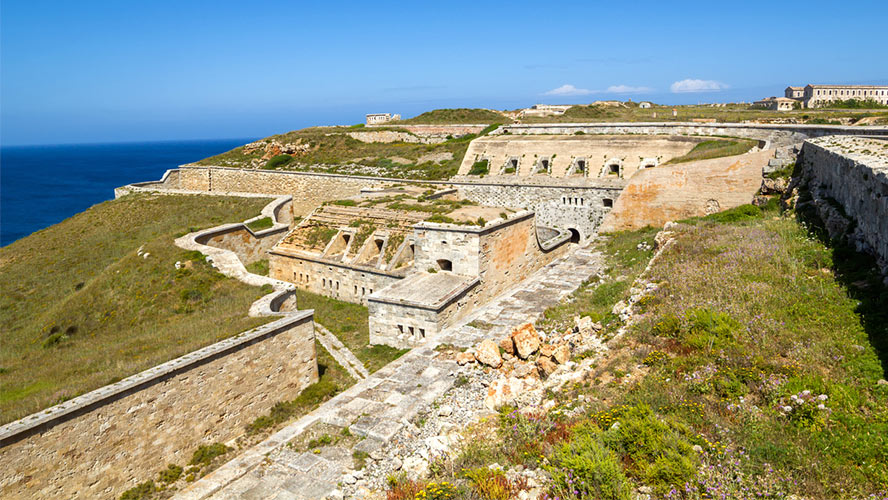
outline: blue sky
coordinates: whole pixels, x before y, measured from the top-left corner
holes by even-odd
[[[147,2],[3,0],[0,14],[0,141],[4,145],[264,136],[311,125],[359,123],[367,112],[399,112],[406,117],[437,107],[517,108],[537,103],[585,103],[600,99],[648,99],[671,104],[752,100],[779,93],[788,84],[825,83],[888,83],[888,66],[884,59],[886,15],[883,2],[857,1],[850,10],[832,2],[807,2],[787,10],[775,2],[482,2],[387,2],[157,1]]]

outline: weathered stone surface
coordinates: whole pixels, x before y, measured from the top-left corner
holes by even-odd
[[[570,360],[570,350],[568,346],[564,345],[560,345],[554,350],[553,359],[559,363],[559,364],[563,364]]]
[[[485,405],[488,409],[495,410],[499,408],[503,405],[513,401],[525,390],[525,384],[523,380],[515,377],[497,379],[488,389],[488,393],[485,399]]]
[[[228,441],[240,435],[247,424],[269,411],[276,401],[295,399],[303,388],[318,380],[312,316],[304,313],[274,334],[255,337],[231,338],[59,405],[77,405],[81,401],[89,411],[61,416],[16,440],[14,436],[4,441],[0,454],[3,469],[0,485],[3,498],[116,498],[125,490],[151,477],[166,463],[183,463],[199,445]],[[115,385],[128,386],[131,379],[142,380],[146,382],[118,393]]]
[[[551,358],[553,356],[556,347],[550,344],[542,344],[539,350],[540,356],[549,357]]]
[[[470,352],[461,352],[456,355],[456,359],[457,363],[461,366],[471,363],[475,363],[475,355]]]
[[[519,362],[516,363],[512,372],[512,375],[517,378],[524,378],[536,372],[535,367],[533,363],[529,362]]]
[[[541,357],[536,360],[536,364],[541,375],[546,376],[550,375],[557,369],[557,365],[548,357]]]
[[[538,350],[541,344],[539,336],[534,327],[530,322],[519,327],[512,332],[510,336],[515,345],[517,353],[522,359],[526,359],[532,354]]]
[[[506,353],[510,355],[515,355],[516,351],[513,341],[511,337],[507,337],[500,340],[498,345]]]
[[[769,179],[771,178],[763,178],[761,186],[761,190],[762,194],[781,194],[785,192],[788,186],[787,180],[783,178]]]
[[[498,369],[503,363],[502,357],[500,356],[499,349],[495,342],[489,339],[486,339],[480,343],[475,352],[475,358],[481,363]]]

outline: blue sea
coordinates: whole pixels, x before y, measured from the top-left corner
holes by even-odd
[[[240,139],[68,145],[0,147],[0,246],[4,246],[31,233],[59,222],[100,202],[114,198],[113,189],[129,183],[160,179],[165,170],[223,152],[255,139]]]

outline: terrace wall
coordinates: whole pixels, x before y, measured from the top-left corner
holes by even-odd
[[[222,341],[0,428],[0,498],[115,498],[138,482],[153,477],[169,463],[185,465],[198,445],[229,441],[241,434],[245,426],[259,416],[267,413],[277,401],[294,399],[304,388],[318,380],[312,311],[302,311]]]

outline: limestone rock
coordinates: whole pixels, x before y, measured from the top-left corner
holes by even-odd
[[[541,357],[537,359],[536,364],[541,374],[547,377],[551,374],[557,369],[557,365],[548,357]]]
[[[539,336],[531,323],[528,323],[519,327],[512,332],[510,336],[515,345],[519,357],[526,359],[532,354],[538,350],[541,344]]]
[[[550,344],[542,344],[539,350],[540,356],[549,357],[550,359],[553,355],[556,347]]]
[[[498,345],[502,348],[504,352],[510,355],[515,355],[516,351],[515,352],[515,347],[513,341],[511,337],[508,337],[501,339]]]
[[[465,365],[469,363],[475,363],[475,357],[472,353],[468,352],[461,352],[456,355],[456,362],[461,366]]]
[[[520,362],[515,365],[512,375],[515,377],[520,378],[528,377],[527,376],[532,374],[535,370],[533,363],[527,362]]]
[[[788,183],[786,179],[780,178],[774,179],[764,178],[762,182],[761,189],[762,194],[781,194],[785,192],[788,186]]]
[[[565,345],[561,345],[554,349],[553,359],[560,364],[563,364],[570,360],[570,349]]]
[[[592,328],[592,321],[591,317],[587,316],[579,317],[581,316],[574,316],[574,322],[578,330],[582,334],[587,334]]]
[[[485,339],[478,347],[474,355],[478,362],[498,369],[503,363],[503,359],[500,355],[498,346],[491,339]]]
[[[441,416],[449,416],[453,413],[453,409],[452,407],[448,405],[443,405],[445,406],[441,406],[438,410],[438,415]]]
[[[487,395],[485,399],[485,406],[491,410],[496,410],[502,406],[513,401],[524,391],[525,383],[520,379],[513,377],[507,378],[502,378],[495,381],[489,386]]]

